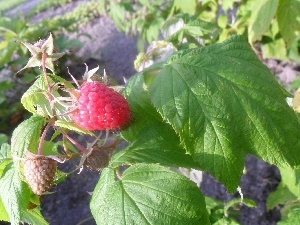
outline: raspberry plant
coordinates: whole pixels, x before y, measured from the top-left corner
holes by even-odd
[[[40,213],[39,196],[50,193],[56,189],[49,189],[51,185],[59,185],[62,179],[60,171],[56,171],[56,177],[52,178],[55,162],[62,163],[77,157],[82,158],[78,167],[86,166],[97,171],[101,170],[101,176],[93,192],[90,207],[95,220],[99,224],[210,224],[204,196],[196,185],[186,177],[173,171],[172,167],[192,168],[210,172],[214,177],[225,185],[229,192],[236,191],[243,171],[244,159],[247,154],[252,154],[272,164],[290,169],[300,165],[300,142],[299,123],[295,112],[285,101],[290,95],[276,80],[269,70],[258,58],[247,41],[241,36],[235,36],[221,43],[178,51],[174,53],[164,61],[156,63],[133,76],[127,83],[122,93],[123,97],[116,91],[120,88],[107,86],[107,77],[103,76],[102,82],[95,81],[102,91],[97,90],[87,99],[92,88],[88,88],[88,92],[83,91],[89,81],[66,80],[54,73],[54,66],[53,62],[67,53],[54,53],[53,39],[51,33],[48,39],[38,44],[23,43],[33,55],[24,69],[41,65],[43,72],[22,96],[21,103],[33,115],[14,130],[11,140],[11,146],[7,143],[2,144],[0,154],[0,219],[16,224],[21,221],[33,224],[47,224]],[[114,108],[116,102],[121,102],[109,117],[125,118],[114,126],[101,126],[94,129],[102,129],[106,135],[100,135],[74,118],[84,105],[80,105],[81,93],[87,102],[83,116],[80,120],[106,120],[101,109],[106,108],[102,103]],[[79,143],[69,132],[94,138],[92,143]],[[86,71],[83,77],[88,79],[94,76],[98,68]],[[46,183],[46,187],[36,190],[30,181]],[[123,149],[118,149],[118,144],[121,140],[128,141],[128,146]],[[48,179],[43,180],[41,174],[48,174]],[[35,161],[34,166],[28,165],[30,161]],[[121,128],[128,121],[126,130]],[[38,158],[46,161],[37,163]],[[50,127],[55,131],[50,133]],[[51,167],[51,172],[45,169]],[[35,171],[38,166],[39,172]]]

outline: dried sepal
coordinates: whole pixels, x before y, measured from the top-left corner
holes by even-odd
[[[21,42],[31,53],[32,57],[29,60],[25,67],[24,67],[16,73],[18,73],[26,68],[35,67],[41,67],[42,65],[42,55],[46,53],[45,67],[49,69],[53,74],[54,72],[54,68],[53,61],[55,61],[60,58],[68,52],[59,53],[55,53],[54,50],[53,38],[51,32],[47,40],[41,40],[34,44],[32,44],[25,42]]]

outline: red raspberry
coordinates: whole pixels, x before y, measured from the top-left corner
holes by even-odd
[[[71,115],[74,122],[79,126],[87,130],[114,130],[120,128],[128,122],[130,118],[130,109],[128,104],[126,100],[122,95],[98,81],[93,81],[84,83],[81,87],[77,105],[77,110]]]

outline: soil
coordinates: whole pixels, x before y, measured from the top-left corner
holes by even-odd
[[[77,38],[85,44],[75,55],[82,58],[81,64],[69,66],[71,73],[77,76],[81,76],[85,70],[84,62],[88,64],[89,68],[93,68],[100,64],[100,72],[105,68],[106,72],[113,77],[120,84],[124,84],[124,78],[128,78],[137,72],[133,69],[133,62],[137,54],[136,43],[136,38],[128,36],[117,31],[112,21],[107,16],[95,19],[80,29],[79,33],[87,33],[91,38],[73,33],[68,35],[71,38]],[[59,225],[63,224],[68,225],[91,225],[95,224],[89,208],[89,202],[91,198],[90,192],[92,192],[99,178],[100,174],[96,172],[92,172],[84,169],[81,174],[73,173],[62,183],[53,188],[53,194],[42,197],[42,213],[47,221],[52,225]],[[257,208],[250,208],[242,205],[238,219],[241,224],[248,225],[272,225],[277,223],[280,219],[280,212],[278,207],[268,212],[266,208],[266,200],[269,194],[275,190],[281,178],[279,171],[276,167],[260,160],[249,154],[245,160],[245,167],[247,172],[241,177],[240,186],[244,197],[254,200],[257,204]],[[211,177],[208,173],[204,172],[195,180],[198,184],[203,194],[225,202],[235,197],[239,197],[239,193],[228,194],[224,186]],[[283,84],[289,84],[295,77],[297,73],[296,65],[288,64],[284,64],[275,60],[269,60],[265,62]],[[37,22],[41,19],[51,18],[55,15],[59,15],[69,10],[76,5],[83,4],[87,1],[74,1],[61,7],[40,13],[33,17],[33,21]],[[73,170],[78,163],[73,161],[68,163],[62,164],[59,168],[63,171],[68,172]],[[17,11],[11,11],[6,13],[9,16]],[[18,11],[22,10],[22,4],[19,8],[13,9]],[[31,4],[39,1],[27,1]],[[28,6],[24,3],[25,10]]]

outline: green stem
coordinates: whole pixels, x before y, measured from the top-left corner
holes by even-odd
[[[42,65],[43,73],[48,89],[48,98],[49,102],[52,102],[53,101],[52,90],[52,86],[50,86],[50,84],[48,76],[46,70],[46,63],[47,55],[46,53],[42,53]],[[52,105],[51,108],[53,108]]]
[[[46,53],[42,53],[42,66],[43,72],[45,79],[46,82],[48,87],[48,91],[50,89],[50,85],[46,70],[46,63],[47,55]]]

